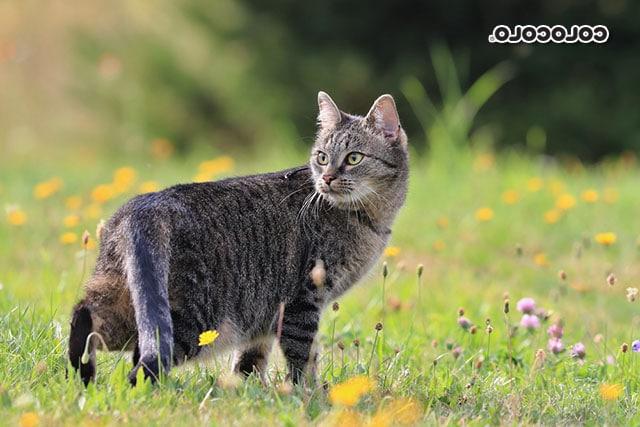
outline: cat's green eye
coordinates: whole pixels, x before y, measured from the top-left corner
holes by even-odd
[[[327,154],[322,152],[319,152],[317,155],[317,160],[318,164],[323,165],[327,165],[329,161]]]
[[[352,152],[347,155],[346,159],[346,163],[351,166],[356,165],[361,162],[364,157],[365,156],[361,153],[357,152]]]

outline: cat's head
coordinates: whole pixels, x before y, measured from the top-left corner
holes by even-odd
[[[318,132],[311,154],[310,165],[316,191],[332,204],[342,208],[356,209],[365,208],[372,203],[396,198],[391,193],[402,191],[406,180],[407,166],[407,137],[401,126],[393,97],[389,95],[382,95],[374,103],[365,117],[343,113],[327,93],[318,92]]]

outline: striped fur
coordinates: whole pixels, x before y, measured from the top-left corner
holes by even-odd
[[[200,355],[204,349],[198,346],[199,333],[215,328],[221,334],[213,348],[232,347],[242,349],[235,370],[246,375],[255,370],[263,375],[276,330],[280,303],[285,306],[280,344],[287,359],[292,379],[296,383],[314,370],[314,342],[322,309],[356,283],[376,262],[388,240],[392,223],[404,200],[408,176],[406,138],[403,131],[389,136],[389,123],[378,124],[376,118],[334,113],[323,115],[338,122],[321,124],[309,165],[274,173],[228,179],[218,182],[178,185],[159,192],[137,196],[120,208],[108,222],[102,232],[100,252],[94,273],[86,285],[86,296],[76,307],[71,331],[69,355],[73,366],[80,369],[83,380],[88,381],[95,375],[94,354],[98,343],[91,343],[90,366],[83,369],[78,359],[90,330],[100,332],[109,350],[134,349],[134,367],[129,378],[134,382],[137,370],[142,367],[146,376],[156,378],[161,371]],[[326,150],[332,160],[335,191],[319,185],[326,168],[316,163],[317,149]],[[340,168],[344,154],[354,150],[366,153],[362,165]],[[320,287],[313,283],[309,274],[318,260],[322,260],[326,269],[326,280]]]

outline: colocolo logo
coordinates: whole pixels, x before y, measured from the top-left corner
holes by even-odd
[[[545,25],[515,25],[513,28],[506,25],[497,25],[489,36],[488,39],[490,43],[554,43],[605,43],[609,37],[609,31],[607,27],[603,25],[572,25],[570,28],[560,25],[549,26]]]

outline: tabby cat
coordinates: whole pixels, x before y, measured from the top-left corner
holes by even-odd
[[[277,328],[281,333],[279,343],[285,356],[292,381],[297,384],[308,374],[314,378],[316,355],[313,347],[321,311],[359,280],[373,267],[388,241],[392,224],[405,199],[408,177],[407,138],[400,125],[395,103],[390,95],[379,96],[365,117],[343,113],[326,93],[320,92],[317,136],[308,165],[279,172],[228,179],[216,182],[179,185],[161,191],[137,196],[120,208],[106,224],[100,236],[100,251],[94,273],[85,285],[86,295],[73,309],[69,346],[69,360],[86,384],[95,377],[95,350],[134,350],[130,381],[135,384],[137,371],[142,368],[145,376],[155,380],[160,372],[202,354],[198,335],[213,328],[221,334],[213,347],[217,351],[229,346],[239,350],[234,370],[243,374],[264,373]],[[322,284],[310,274],[316,265],[324,265]]]

